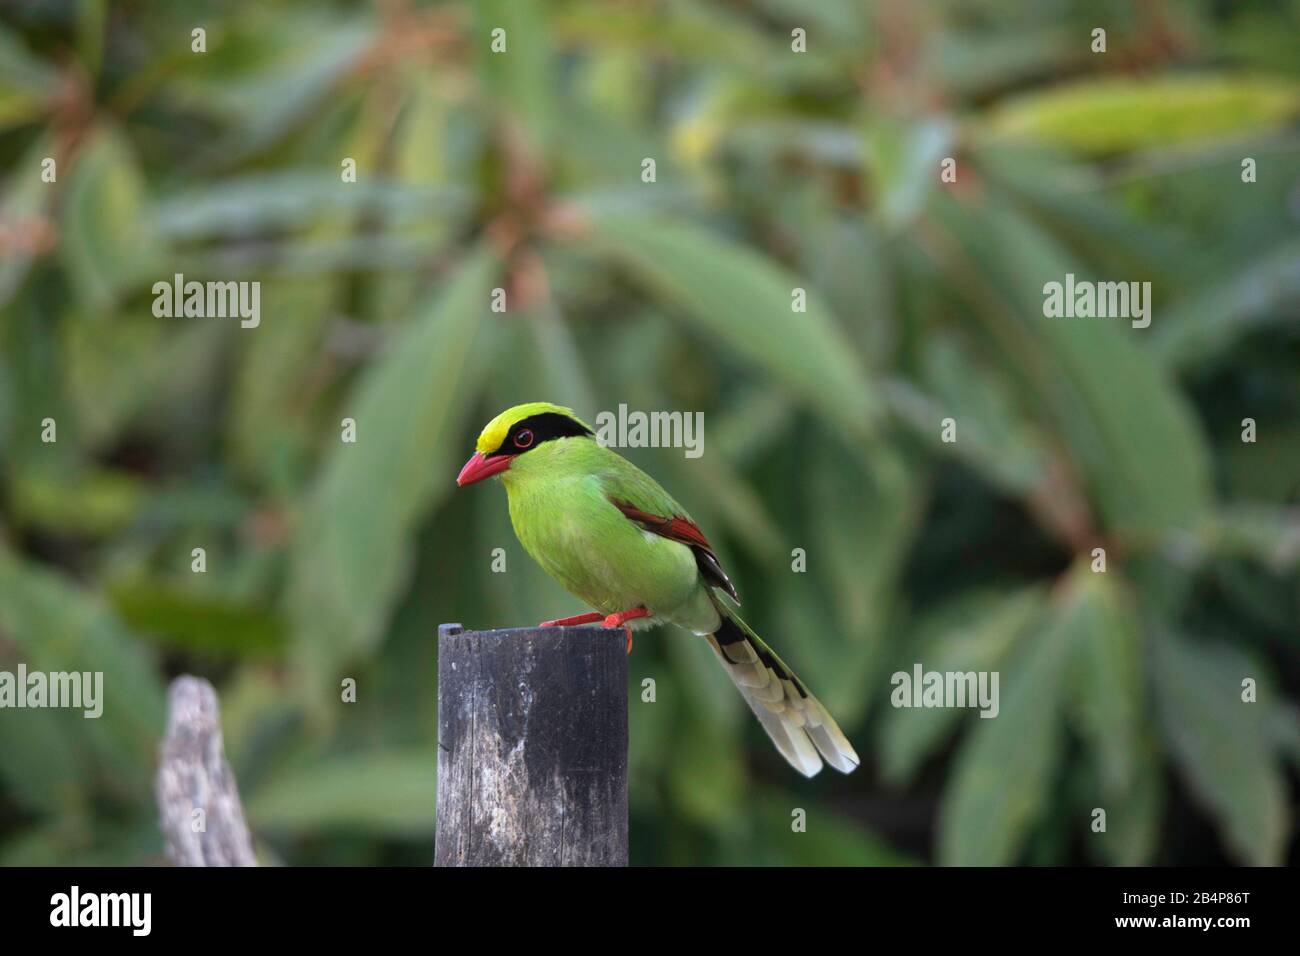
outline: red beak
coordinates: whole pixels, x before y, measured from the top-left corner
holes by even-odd
[[[457,485],[462,487],[485,479],[508,469],[513,456],[507,455],[498,455],[490,457],[485,457],[480,453],[476,453],[469,459],[461,470],[456,480]]]

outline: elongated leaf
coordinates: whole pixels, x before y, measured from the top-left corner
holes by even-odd
[[[1154,644],[1155,686],[1163,728],[1178,766],[1199,799],[1220,820],[1227,849],[1244,864],[1275,865],[1282,861],[1290,826],[1285,783],[1277,752],[1278,738],[1271,727],[1276,702],[1263,695],[1254,703],[1243,702],[1242,679],[1257,676],[1255,667],[1228,647],[1195,646],[1171,634],[1161,634]]]
[[[55,230],[47,214],[56,194],[50,184],[42,182],[40,173],[43,161],[55,153],[52,135],[47,134],[37,138],[17,162],[11,175],[5,180],[0,198],[0,223],[20,235],[8,239],[3,253],[0,257],[0,306],[6,305],[19,288],[32,263],[55,240]]]
[[[1168,790],[1157,736],[1153,731],[1141,741],[1135,773],[1131,783],[1121,792],[1098,799],[1096,795],[1103,792],[1100,787],[1089,793],[1089,799],[1082,806],[1091,812],[1101,805],[1106,811],[1106,831],[1092,832],[1090,814],[1088,853],[1099,862],[1119,866],[1149,866],[1154,862],[1159,849]]]
[[[1300,240],[1284,244],[1261,259],[1245,263],[1239,272],[1209,288],[1196,288],[1174,303],[1158,326],[1154,326],[1151,348],[1163,361],[1180,370],[1193,369],[1213,362],[1228,353],[1228,347],[1244,334],[1274,324],[1293,322],[1300,299]]]
[[[1300,559],[1300,508],[1276,507],[1249,501],[1221,508],[1201,530],[1198,544],[1208,552],[1218,555],[1245,557],[1262,563],[1280,573],[1296,566]]]
[[[1079,641],[1087,639],[1088,596],[1082,576],[1091,572],[1077,569],[1065,594],[1054,609],[1046,629],[1033,640],[1000,681],[1000,710],[996,718],[978,718],[959,754],[944,795],[939,828],[939,860],[947,865],[1004,865],[1015,861],[1032,826],[1037,822],[1045,806],[1063,749],[1062,695],[1073,650]]]
[[[298,835],[314,835],[329,828],[393,837],[423,837],[431,833],[435,824],[437,751],[418,751],[333,757],[282,772],[248,798],[248,817],[254,831]]]
[[[0,25],[0,130],[32,120],[41,113],[58,88],[58,75],[57,70],[29,52],[21,38],[6,27]]]
[[[556,32],[559,39],[599,49],[628,49],[644,56],[654,51],[661,51],[679,60],[703,61],[714,67],[720,63],[751,68],[766,61],[776,59],[767,40],[744,19],[716,6],[675,3],[660,9],[630,5],[610,6],[566,5],[556,19]]]
[[[689,718],[688,722],[678,722],[668,753],[672,755],[668,774],[675,813],[723,835],[735,835],[743,824],[735,808],[745,799],[746,779],[743,757],[742,734],[755,732],[762,737],[733,688],[718,687],[717,676],[726,677],[715,660],[706,659],[713,654],[698,638],[680,633],[671,634],[678,673],[670,680],[664,680],[665,690],[681,687],[685,693],[673,695]],[[719,706],[729,709],[734,719],[718,720],[713,715]],[[683,665],[705,669],[693,679],[680,671]],[[764,753],[774,766],[783,762],[773,751]],[[691,652],[691,663],[687,665],[682,656]]]
[[[806,547],[809,573],[792,575],[793,581],[827,584],[835,626],[828,631],[809,629],[799,636],[807,663],[801,666],[801,676],[814,685],[821,700],[833,709],[843,727],[856,723],[879,698],[862,692],[862,688],[877,686],[886,663],[883,648],[888,636],[888,623],[897,611],[899,580],[924,503],[920,488],[911,480],[906,457],[883,443],[866,455],[854,456],[850,449],[827,443],[809,463],[811,472],[806,489],[812,536]],[[850,508],[827,508],[826,502],[854,502]]]
[[[414,216],[392,209],[386,213],[385,231],[435,252],[455,236],[464,213],[468,211],[470,195],[459,186],[467,176],[466,159],[452,150],[453,108],[438,76],[420,69],[405,77],[404,96],[400,125],[391,137],[377,133],[373,142],[391,153],[386,165],[390,175],[411,191],[417,190],[446,198],[438,203],[443,208],[427,209]],[[371,312],[381,315],[406,313],[418,299],[422,277],[408,268],[374,278],[368,304]],[[384,98],[391,94],[375,91]]]
[[[1136,769],[1143,718],[1140,630],[1129,595],[1120,591],[1110,573],[1091,573],[1082,583],[1079,612],[1080,639],[1075,649],[1076,659],[1071,671],[1071,705],[1086,740],[1096,751],[1102,784],[1110,791],[1123,791],[1131,785]]]
[[[82,534],[95,537],[117,534],[138,515],[145,502],[145,488],[135,476],[119,472],[94,470],[72,475],[61,472],[47,473],[43,469],[17,474],[10,489],[13,519],[21,525]]]
[[[267,609],[235,601],[228,597],[210,595],[154,580],[122,580],[113,584],[109,591],[112,604],[124,621],[138,631],[150,634],[162,642],[202,652],[249,657],[277,650],[284,641],[286,628],[282,619]]]
[[[1030,151],[1004,144],[980,151],[973,161],[978,164],[978,174],[1016,198],[1038,221],[1098,269],[1141,274],[1158,288],[1179,287],[1199,280],[1211,257],[1188,235],[1162,221],[1144,217],[1116,201],[1118,191],[1095,166],[1082,160],[1064,164],[1060,156],[1050,152]],[[1159,335],[1164,323],[1153,331]]]
[[[236,177],[171,195],[155,206],[155,221],[160,232],[168,238],[191,240],[256,233],[265,230],[305,229],[332,215],[356,215],[362,213],[380,216],[392,224],[402,224],[455,214],[464,206],[465,198],[459,191],[448,187],[414,186],[370,176],[353,183],[341,184],[337,173],[325,174],[294,172]]]
[[[235,123],[224,138],[210,150],[208,160],[213,166],[226,165],[259,152],[288,135],[314,111],[329,103],[329,94],[373,45],[375,37],[375,25],[364,20],[342,21],[318,10],[284,12],[273,25],[296,37],[291,51],[267,60],[263,67],[202,78],[207,81],[180,85],[176,92],[189,105],[200,105],[218,110]]]
[[[955,599],[921,617],[898,666],[908,674],[913,663],[918,661],[927,671],[998,671],[1030,623],[1041,618],[1045,602],[1044,590],[1036,587],[1015,591],[1005,595],[980,592]],[[895,708],[886,712],[880,732],[883,773],[888,780],[899,783],[912,779],[924,760],[949,737],[965,714],[957,708]]]
[[[467,260],[445,288],[411,324],[387,355],[369,368],[340,408],[340,416],[355,419],[356,443],[339,442],[330,453],[321,478],[295,536],[290,564],[289,608],[293,624],[297,669],[310,691],[324,692],[341,663],[374,647],[409,568],[409,538],[418,519],[453,489],[458,452],[451,444],[460,436],[466,402],[472,395],[471,362],[480,324],[487,313],[495,257],[481,250]]]
[[[86,791],[92,787],[84,763],[76,749],[76,728],[69,725],[69,714],[47,709],[26,709],[21,711],[5,712],[5,719],[0,721],[0,780],[5,784],[5,792],[27,811],[35,814],[52,815],[67,811],[70,805],[86,801]],[[0,669],[17,674],[15,660],[5,653],[0,659]],[[80,714],[74,714],[71,719],[81,719]]]
[[[1052,318],[1044,315],[1044,287],[1083,270],[1048,236],[1006,207],[960,212],[949,206],[944,215],[987,280],[969,276],[967,289],[981,317],[1020,371],[1025,407],[1036,408],[1061,432],[1086,474],[1103,517],[1113,526],[1136,532],[1159,532],[1173,527],[1192,528],[1202,519],[1210,498],[1208,453],[1192,412],[1163,369],[1131,339],[1151,330],[1135,328],[1124,318]],[[1003,296],[989,296],[988,280],[1006,291]],[[1113,276],[1106,279],[1139,280],[1139,276]]]
[[[845,327],[870,371],[884,371],[895,361],[899,326],[897,311],[898,279],[890,245],[882,231],[861,217],[837,216],[826,220],[816,217],[798,232],[803,251],[800,260],[800,272],[809,277],[810,286],[817,288],[835,315],[853,318]]]
[[[958,339],[935,335],[925,344],[922,359],[924,384],[934,393],[936,401],[925,421],[925,435],[943,451],[951,450],[999,487],[1023,495],[1044,479],[1048,456],[1042,436],[1008,389],[1006,380],[969,352]],[[948,416],[958,423],[958,441],[942,442],[940,423]]]
[[[876,396],[843,334],[812,288],[807,290],[807,312],[799,313],[792,310],[792,292],[806,282],[751,252],[693,227],[654,219],[608,214],[595,216],[593,242],[681,312],[694,325],[759,366],[821,412],[831,423],[860,435],[870,427],[878,410]]]
[[[934,71],[954,94],[966,98],[1020,83],[1037,76],[1047,75],[1054,70],[1069,69],[1068,64],[1087,55],[1079,41],[1077,31],[1053,18],[1043,25],[1018,20],[1016,30],[948,30],[941,33],[926,51],[926,69]]]
[[[1122,152],[1153,146],[1261,131],[1281,124],[1300,111],[1300,86],[1285,78],[1247,78],[1234,76],[1188,75],[1157,78],[1105,78],[1084,80],[1045,91],[1037,91],[1000,105],[988,123],[994,134],[1037,140],[1094,154]]]
[[[1132,595],[1125,589],[1115,571],[1093,573],[1080,571],[1079,635],[1074,647],[1066,706],[1067,714],[1088,747],[1092,786],[1086,806],[1106,811],[1106,831],[1088,831],[1088,847],[1095,857],[1121,865],[1148,864],[1157,844],[1162,786],[1155,735],[1144,694],[1141,631]]]
[[[886,227],[893,228],[905,227],[914,220],[938,182],[934,172],[943,157],[950,154],[954,134],[951,125],[938,120],[907,124],[877,120],[868,131],[866,153],[867,167],[878,197],[874,210]]]
[[[17,646],[30,671],[102,673],[102,715],[88,720],[77,710],[62,712],[64,735],[89,751],[99,777],[122,796],[141,801],[147,797],[156,744],[163,731],[163,693],[157,677],[137,641],[100,602],[55,573],[28,564],[0,546],[0,635]],[[4,721],[21,722],[21,718],[5,711]],[[45,734],[45,742],[54,744],[58,738]],[[32,723],[31,733],[41,732],[37,722]],[[0,771],[13,770],[0,761]]]
[[[149,218],[144,180],[130,145],[122,134],[110,127],[96,132],[80,154],[70,175],[63,220],[64,238],[61,248],[75,288],[83,304],[93,312],[110,308],[124,291],[145,280],[158,278],[160,248]]]
[[[235,459],[246,473],[262,477],[268,484],[289,494],[298,492],[308,452],[309,395],[319,389],[319,356],[328,339],[333,306],[338,294],[338,282],[281,282],[267,285],[262,303],[267,315],[277,316],[277,321],[262,324],[255,337],[239,337],[243,348],[227,420],[228,433]]]
[[[917,861],[891,847],[877,835],[862,826],[852,823],[804,796],[773,791],[763,793],[757,817],[762,836],[755,836],[738,848],[734,863],[747,865],[816,866],[914,866]],[[804,829],[794,830],[795,811],[802,811]],[[761,856],[755,861],[755,851]]]
[[[548,4],[540,0],[482,0],[474,5],[476,20],[475,38],[483,59],[483,74],[490,88],[516,121],[529,131],[539,144],[545,144],[552,134],[555,124],[553,46],[548,25]],[[505,52],[492,52],[493,30],[504,30]]]

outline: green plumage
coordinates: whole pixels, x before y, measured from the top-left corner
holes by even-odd
[[[691,520],[685,510],[650,476],[588,435],[541,438],[560,415],[586,429],[570,410],[543,403],[533,403],[506,410],[485,428],[478,445],[480,456],[511,454],[508,470],[499,472],[507,491],[512,524],[523,547],[561,585],[598,612],[608,615],[644,606],[651,615],[628,623],[639,628],[668,622],[708,638],[726,670],[780,751],[796,769],[810,777],[822,768],[822,758],[845,773],[855,768],[859,759],[830,716],[772,650],[746,625],[719,586],[702,574],[696,547],[632,520],[624,513],[627,506],[654,516]],[[535,444],[520,452],[511,442],[521,425],[536,433]]]
[[[523,547],[552,577],[593,608],[608,614],[643,605],[658,617],[700,633],[709,633],[718,625],[718,614],[701,585],[695,559],[687,546],[649,532],[625,517],[611,501],[618,498],[657,515],[686,515],[683,510],[660,486],[628,461],[589,438],[566,438],[543,444],[518,458],[501,477],[507,489],[512,523]],[[640,619],[635,625],[647,626],[655,620]]]

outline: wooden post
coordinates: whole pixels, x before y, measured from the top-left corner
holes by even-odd
[[[435,866],[625,866],[627,862],[627,662],[625,632],[594,627],[525,628],[475,632],[448,623],[439,628],[438,694],[439,728]]]
[[[168,723],[155,782],[155,795],[169,858],[176,866],[201,867],[257,866],[233,773],[225,758],[216,691],[207,680],[183,675],[170,683]]]

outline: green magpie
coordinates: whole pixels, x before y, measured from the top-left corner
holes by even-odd
[[[609,628],[625,628],[630,654],[633,630],[670,622],[705,638],[782,756],[799,772],[811,778],[827,763],[845,774],[858,767],[859,757],[831,716],[787,665],[737,614],[738,595],[707,539],[687,513],[654,479],[596,439],[593,430],[568,408],[539,402],[511,407],[489,422],[478,438],[477,449],[456,478],[460,487],[499,475],[507,491],[509,512],[514,530],[525,550],[547,573],[596,612],[541,623],[541,627],[600,623]]]

